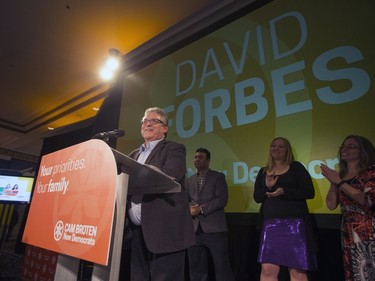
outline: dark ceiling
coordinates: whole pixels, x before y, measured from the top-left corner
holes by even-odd
[[[204,0],[192,0],[186,1],[164,0],[153,1],[147,0],[77,0],[73,1],[47,0],[2,0],[0,4],[0,86],[1,101],[0,120],[0,156],[15,153],[35,156],[39,156],[44,137],[52,132],[47,127],[57,128],[95,116],[96,112],[93,108],[99,108],[103,100],[103,94],[109,86],[99,81],[98,72],[110,48],[117,48],[125,55],[147,42],[152,38],[183,20],[219,5],[234,1]]]

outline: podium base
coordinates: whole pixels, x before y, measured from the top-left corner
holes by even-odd
[[[79,259],[64,255],[60,254],[58,257],[55,274],[54,280],[57,281],[76,281],[77,279],[77,274],[79,266]]]

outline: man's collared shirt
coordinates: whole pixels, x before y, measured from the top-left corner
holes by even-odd
[[[201,173],[197,172],[197,180],[198,194],[201,190],[205,179],[206,174],[209,169],[206,170],[202,172]]]
[[[136,225],[141,225],[141,207],[142,195],[133,195],[131,198],[131,206],[128,211],[129,216],[132,222]],[[144,164],[152,151],[159,142],[164,139],[160,139],[158,140],[152,141],[146,144],[146,143],[142,144],[139,150],[140,152],[137,162]]]

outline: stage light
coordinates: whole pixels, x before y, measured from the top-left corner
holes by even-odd
[[[107,81],[113,79],[114,75],[114,72],[111,70],[107,68],[104,68],[100,70],[100,76],[103,80]]]
[[[113,79],[116,75],[121,65],[121,61],[122,55],[117,49],[113,48],[109,49],[109,55],[105,60],[104,66],[100,71],[100,76],[103,80],[108,81]]]
[[[119,58],[115,57],[108,57],[110,58],[106,59],[105,64],[107,68],[114,71],[118,69],[120,65],[120,63]]]

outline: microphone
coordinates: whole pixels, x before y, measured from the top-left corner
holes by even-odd
[[[95,139],[107,139],[111,137],[115,138],[124,136],[125,135],[125,131],[124,130],[120,130],[114,129],[116,130],[110,131],[102,132],[94,135],[92,138]]]

